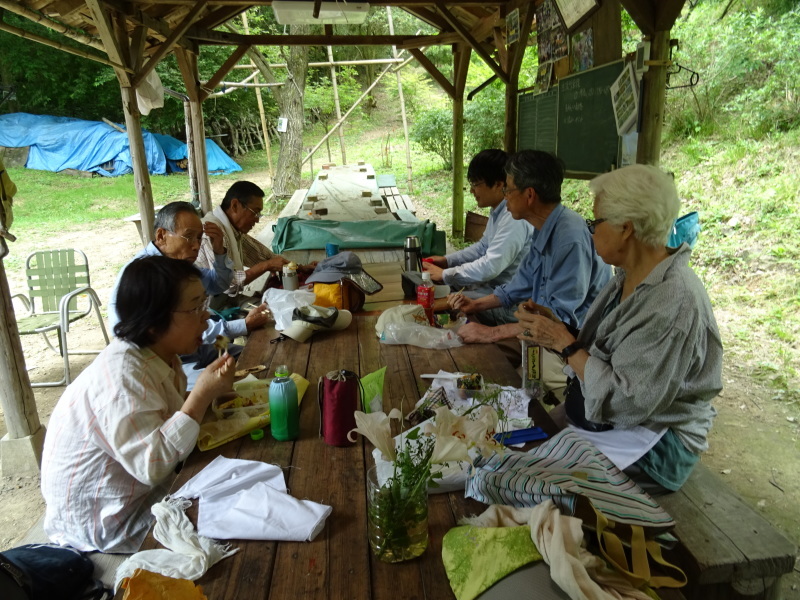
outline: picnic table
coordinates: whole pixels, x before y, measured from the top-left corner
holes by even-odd
[[[240,369],[262,364],[267,366],[264,377],[282,363],[312,382],[300,406],[300,437],[294,442],[277,442],[269,435],[256,442],[246,436],[208,452],[192,452],[172,488],[176,490],[219,455],[277,464],[283,468],[291,495],[329,505],[333,508],[323,530],[313,542],[230,541],[240,552],[216,564],[198,581],[208,598],[348,598],[369,599],[424,598],[437,599],[454,598],[441,559],[442,536],[463,516],[483,512],[485,506],[458,493],[429,496],[429,547],[420,558],[400,564],[383,564],[372,555],[367,538],[366,473],[372,462],[370,442],[361,439],[351,448],[328,447],[319,436],[319,413],[316,384],[320,377],[333,370],[348,369],[362,376],[387,365],[384,389],[384,407],[387,412],[395,406],[407,413],[430,384],[419,375],[439,371],[480,371],[489,382],[519,386],[519,377],[500,349],[493,345],[468,345],[446,351],[380,344],[375,332],[376,316],[356,316],[349,328],[343,331],[317,334],[304,344],[289,340],[274,344],[269,343],[278,333],[271,327],[252,333],[238,363]],[[539,403],[530,404],[535,423],[552,434],[556,429]],[[142,549],[157,547],[157,542],[150,536]],[[195,506],[187,512],[195,520]]]
[[[390,211],[379,190],[374,168],[361,160],[357,164],[324,166],[317,174],[308,190],[298,190],[279,216],[297,216],[304,219],[320,218],[342,221],[395,220],[395,216]]]

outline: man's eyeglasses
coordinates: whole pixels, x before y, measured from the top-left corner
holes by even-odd
[[[203,302],[199,305],[193,308],[184,310],[177,310],[173,312],[192,314],[196,316],[200,316],[209,310],[211,298],[207,296],[206,297]]]
[[[507,197],[508,193],[508,192],[515,191],[520,191],[520,188],[511,188],[504,186],[502,189],[504,197]]]
[[[482,179],[478,181],[468,181],[466,187],[463,189],[468,190],[471,192],[473,191],[481,185],[485,183]]]
[[[194,237],[190,237],[176,233],[177,232],[167,231],[171,235],[182,238],[190,244],[195,244],[193,243],[202,244],[203,234],[202,232],[198,235]]]
[[[591,235],[595,234],[596,226],[603,222],[608,220],[605,218],[593,219],[595,220],[586,219],[586,225]]]
[[[261,211],[257,212],[245,205],[243,205],[246,209],[253,213],[257,220],[261,218],[262,217],[262,213]]]

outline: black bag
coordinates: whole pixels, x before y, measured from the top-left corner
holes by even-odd
[[[55,599],[72,600],[96,600],[113,597],[113,592],[103,586],[102,582],[93,579],[94,563],[81,552],[74,549],[51,544],[30,544],[7,550],[0,554],[0,598],[7,600],[51,600]]]

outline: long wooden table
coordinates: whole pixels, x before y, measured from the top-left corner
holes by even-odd
[[[519,377],[501,351],[493,345],[470,345],[446,351],[380,344],[375,333],[376,316],[356,316],[348,330],[315,334],[306,344],[288,340],[274,344],[268,343],[278,334],[270,328],[252,334],[239,360],[240,369],[264,363],[270,373],[280,363],[312,382],[300,406],[300,438],[294,442],[277,442],[267,433],[261,441],[253,441],[247,436],[211,451],[192,453],[173,486],[176,490],[219,455],[273,463],[283,466],[291,495],[330,505],[333,509],[321,534],[312,542],[305,543],[231,540],[241,551],[213,566],[199,582],[209,598],[286,599],[292,598],[349,599],[454,599],[441,558],[442,537],[462,516],[480,513],[486,507],[457,493],[432,495],[429,501],[429,547],[419,559],[397,564],[383,564],[372,555],[367,538],[366,499],[366,471],[373,463],[370,443],[361,439],[349,448],[329,447],[319,436],[319,410],[317,400],[317,381],[331,370],[349,369],[363,376],[385,365],[384,410],[396,407],[407,413],[430,384],[418,376],[443,369],[449,371],[480,371],[488,382],[519,386]],[[539,404],[532,407],[536,424],[553,433],[553,424]],[[144,549],[158,546],[149,536]],[[196,514],[194,506],[188,513],[193,519]]]

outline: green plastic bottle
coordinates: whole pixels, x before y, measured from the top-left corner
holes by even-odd
[[[275,372],[275,379],[271,382],[269,390],[269,399],[271,426],[271,431],[274,439],[281,441],[288,441],[297,439],[299,432],[299,407],[296,383],[289,376],[289,371],[287,365],[279,365]]]

